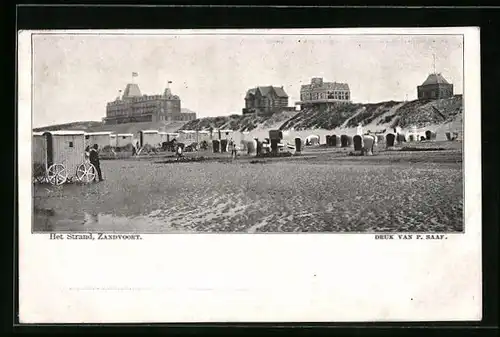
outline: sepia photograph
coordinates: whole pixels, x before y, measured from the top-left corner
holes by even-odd
[[[442,233],[463,232],[463,117],[464,111],[463,34],[313,34],[145,34],[106,34],[38,33],[32,35],[32,126],[33,232],[37,232],[224,233],[388,233],[401,232]]]

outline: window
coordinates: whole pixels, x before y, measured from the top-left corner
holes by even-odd
[[[69,147],[72,148],[73,148],[73,143],[71,140],[69,143]]]
[[[86,135],[85,138],[87,140],[91,137],[88,135]]]

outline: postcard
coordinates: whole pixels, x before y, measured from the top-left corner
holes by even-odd
[[[474,27],[394,28],[231,30],[73,30],[19,31],[18,41],[19,278],[20,323],[314,322],[481,321],[482,311],[481,228],[480,30]]]

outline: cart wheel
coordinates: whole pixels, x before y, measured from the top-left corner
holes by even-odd
[[[34,164],[33,169],[33,183],[42,183],[45,181],[46,175],[46,171],[43,165],[38,164]]]
[[[34,178],[34,183],[38,183],[40,184],[45,182],[46,180],[45,174],[41,174],[43,175],[36,175]]]
[[[80,164],[77,168],[76,176],[79,182],[88,183],[93,182],[96,178],[96,171],[95,167],[91,163],[87,162]]]
[[[50,184],[55,185],[61,185],[66,182],[68,176],[67,175],[66,168],[61,164],[53,164],[48,168],[47,173],[47,179]]]

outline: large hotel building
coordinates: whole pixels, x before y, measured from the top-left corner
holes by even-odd
[[[196,113],[185,113],[181,112],[181,101],[179,96],[172,94],[169,88],[165,89],[163,95],[142,95],[138,85],[134,83],[128,83],[121,97],[117,97],[114,101],[107,103],[106,112],[106,116],[104,119],[105,124],[117,124],[137,122],[179,121],[188,121],[196,119]]]

